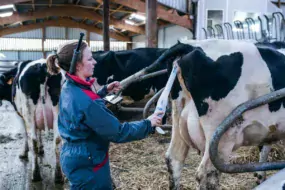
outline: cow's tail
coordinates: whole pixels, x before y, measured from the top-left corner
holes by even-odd
[[[40,85],[40,94],[41,104],[43,112],[44,126],[45,130],[45,134],[47,137],[49,133],[48,129],[47,116],[45,106],[46,108],[46,86],[47,86],[46,84],[47,78],[44,83]]]

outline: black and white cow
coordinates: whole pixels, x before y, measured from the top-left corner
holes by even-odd
[[[97,62],[94,69],[94,77],[96,77],[99,85],[103,85],[109,83],[113,81],[120,81],[150,65],[162,55],[167,49],[161,48],[137,48],[137,49],[121,51],[110,51],[106,52],[100,51],[92,53],[94,58]],[[157,91],[164,87],[166,83],[167,79],[167,74],[162,75],[142,81],[131,84],[128,88],[125,89],[122,95],[125,96],[129,96],[135,101],[143,99],[150,91],[150,89]],[[157,70],[161,70],[166,68],[166,64],[162,64]]]
[[[19,63],[17,70],[16,76],[13,82],[13,89],[14,95],[13,99],[17,112],[23,119],[26,126],[24,126],[25,130],[24,137],[25,141],[22,154],[20,156],[21,159],[28,159],[28,149],[29,151],[27,129],[29,129],[31,142],[33,163],[32,166],[33,173],[32,177],[33,181],[40,181],[41,179],[40,171],[38,163],[38,157],[40,153],[43,153],[43,149],[41,137],[41,131],[43,130],[48,131],[49,129],[53,129],[54,135],[56,166],[55,171],[55,182],[62,183],[62,175],[59,163],[59,148],[61,141],[57,129],[58,108],[58,104],[62,80],[63,78],[61,74],[55,75],[48,75],[46,61],[44,58],[36,61],[28,61]]]
[[[188,47],[193,49],[177,62],[179,71],[171,93],[172,103],[173,128],[171,142],[166,154],[166,161],[170,175],[170,189],[179,189],[179,184],[180,176],[184,161],[187,155],[189,148],[193,148],[197,149],[203,153],[203,157],[196,174],[200,189],[219,189],[219,171],[213,166],[209,157],[209,147],[212,136],[217,127],[234,108],[248,100],[254,99],[260,96],[285,87],[285,55],[275,49],[266,47],[259,47],[253,43],[231,40],[206,40],[204,41],[192,41]],[[281,139],[284,138],[285,130],[285,98],[272,103],[264,105],[244,113],[239,121],[225,133],[220,142],[219,147],[219,155],[227,162],[231,153],[241,146],[260,145],[267,136],[274,135]]]

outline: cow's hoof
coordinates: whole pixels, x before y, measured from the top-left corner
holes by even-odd
[[[57,184],[64,184],[64,180],[63,177],[57,177],[54,179],[54,183]]]
[[[39,157],[40,156],[43,156],[44,155],[44,151],[42,147],[41,147],[38,152]]]
[[[28,154],[27,153],[23,153],[19,155],[19,158],[22,160],[28,160]]]
[[[256,184],[259,185],[266,180],[266,176],[264,176],[256,172],[255,171],[254,176],[256,179],[257,177],[256,182]]]
[[[33,173],[33,176],[32,181],[35,182],[42,181],[42,178],[41,178],[39,170],[37,172],[36,169]]]
[[[64,183],[64,179],[63,174],[61,171],[61,168],[57,166],[56,167],[55,172],[55,176],[54,180],[55,184],[63,184]]]
[[[54,183],[57,184],[64,184],[64,178],[61,172],[59,173],[55,173]]]

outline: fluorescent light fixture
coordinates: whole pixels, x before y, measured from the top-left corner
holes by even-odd
[[[109,29],[114,29],[114,26],[113,25],[109,25]]]
[[[129,20],[126,19],[125,22],[126,23],[130,25],[135,25],[135,23],[133,21]]]
[[[12,4],[8,4],[10,5],[6,5],[0,6],[0,9],[5,9],[14,8],[14,5]]]
[[[0,13],[0,17],[8,17],[14,14],[12,13],[14,12],[6,12],[4,13]]]
[[[146,20],[146,17],[145,16],[134,13],[133,12],[130,16],[130,19],[135,18],[139,20],[144,21]]]

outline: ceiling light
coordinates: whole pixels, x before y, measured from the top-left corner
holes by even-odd
[[[14,8],[14,5],[12,4],[8,4],[10,5],[6,5],[0,6],[0,9],[5,9]]]
[[[4,13],[0,13],[0,17],[8,17],[14,14],[12,13],[14,12],[6,12]]]
[[[146,17],[145,16],[134,13],[133,12],[130,16],[130,19],[134,18],[139,20],[143,20],[142,21],[146,20]]]
[[[125,22],[126,23],[131,25],[135,25],[136,24],[132,21],[126,19]]]

